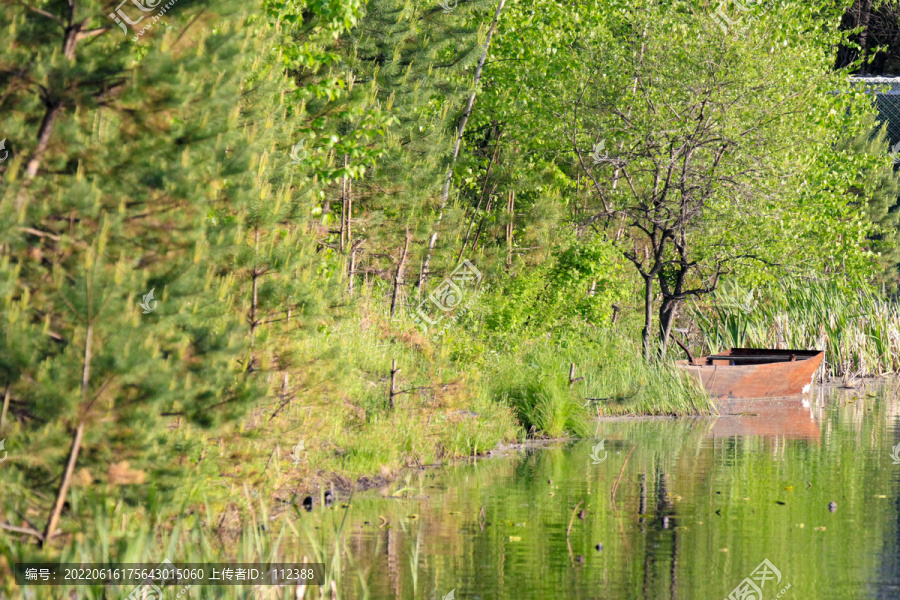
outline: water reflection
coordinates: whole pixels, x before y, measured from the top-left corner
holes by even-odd
[[[804,398],[730,401],[720,404],[720,416],[709,418],[604,421],[598,424],[597,439],[526,451],[422,473],[395,499],[368,493],[355,498],[344,535],[339,593],[344,598],[442,598],[454,589],[454,598],[615,598],[727,598],[766,559],[778,570],[778,580],[762,578],[762,598],[769,600],[790,584],[782,598],[895,598],[900,590],[900,495],[897,488],[898,471],[889,454],[897,442],[899,406],[893,382],[856,390],[822,389]],[[604,438],[609,458],[595,465],[590,456],[591,447]]]
[[[810,400],[801,396],[787,398],[769,399],[731,399],[723,401],[719,407],[720,415],[714,419],[714,423],[709,432],[709,437],[718,438],[759,436],[763,437],[804,438],[819,440],[820,432]]]

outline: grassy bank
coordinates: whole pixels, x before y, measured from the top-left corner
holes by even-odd
[[[269,398],[232,437],[256,463],[287,461],[292,448],[302,440],[309,459],[291,467],[289,479],[303,485],[284,488],[299,493],[333,483],[346,490],[361,477],[379,477],[389,480],[404,469],[486,452],[500,444],[528,439],[588,435],[592,416],[616,414],[696,414],[708,411],[708,398],[690,380],[683,378],[668,364],[648,364],[641,358],[637,343],[621,332],[605,330],[591,334],[574,330],[562,336],[542,335],[497,352],[470,322],[462,322],[437,340],[415,325],[407,314],[391,319],[383,304],[366,296],[355,306],[362,318],[335,324],[325,335],[309,338],[298,354],[317,357],[284,387],[275,384]]]
[[[864,403],[853,401],[856,394],[846,394],[837,409],[827,414],[824,422],[836,432],[862,428],[863,435],[840,435],[837,442],[812,451],[797,441],[787,446],[790,462],[773,461],[770,455],[779,451],[770,440],[746,439],[738,446],[709,444],[707,424],[687,419],[664,423],[629,422],[602,425],[612,460],[597,465],[587,461],[586,451],[596,440],[491,462],[474,475],[470,469],[450,469],[440,481],[442,490],[433,490],[434,481],[419,472],[383,487],[384,498],[354,496],[348,518],[342,505],[308,513],[291,503],[272,502],[265,480],[256,485],[233,485],[226,509],[216,500],[213,486],[196,481],[191,495],[166,507],[138,496],[125,501],[115,498],[122,490],[107,493],[78,487],[71,497],[75,510],[91,506],[92,523],[58,548],[61,560],[100,562],[109,559],[157,564],[165,558],[179,562],[258,561],[312,561],[325,563],[326,586],[306,589],[304,598],[384,598],[368,587],[385,583],[385,566],[404,575],[404,597],[412,597],[417,576],[426,593],[436,587],[446,594],[452,585],[435,586],[428,556],[441,555],[442,581],[453,580],[461,555],[483,563],[494,573],[510,573],[509,553],[527,553],[549,562],[547,540],[556,538],[565,561],[565,544],[570,541],[575,555],[590,556],[599,540],[614,557],[641,557],[642,549],[656,547],[638,525],[621,531],[620,526],[646,517],[651,533],[661,531],[666,507],[679,506],[678,516],[692,525],[679,530],[700,548],[729,548],[732,554],[740,553],[740,525],[714,526],[717,509],[758,519],[783,521],[780,545],[796,545],[796,535],[820,535],[814,528],[825,522],[830,535],[848,534],[855,526],[827,513],[828,502],[837,499],[841,510],[884,507],[881,492],[891,493],[876,469],[828,468],[831,464],[850,465],[853,458],[889,467],[891,438],[883,423],[893,418],[895,390],[889,387]],[[298,588],[193,586],[188,598],[297,598]],[[21,589],[10,586],[10,563],[44,557],[32,545],[22,544],[6,548],[0,560],[0,575],[8,598],[26,597]],[[102,588],[78,587],[79,599],[126,598],[130,586]],[[514,477],[527,478],[527,505],[501,488]],[[477,527],[482,506],[486,506],[487,532],[477,540],[451,532]],[[71,588],[40,588],[38,598],[67,598]],[[608,491],[623,471],[617,509],[610,504]],[[810,470],[823,473],[810,489],[803,482]],[[666,499],[641,508],[640,495]],[[775,505],[775,500],[787,501],[800,517]],[[586,520],[575,520],[578,505],[587,510]],[[182,587],[165,588],[166,598],[175,597]],[[528,564],[517,564],[518,573],[533,574]],[[417,552],[419,538],[432,552]],[[690,546],[682,546],[680,557],[691,557]],[[796,530],[797,522],[806,523],[805,532]],[[571,527],[571,539],[559,533]],[[796,564],[790,572],[804,573]],[[760,546],[772,541],[754,540]]]

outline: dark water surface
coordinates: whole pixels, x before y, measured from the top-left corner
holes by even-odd
[[[603,421],[597,424],[597,439],[510,452],[505,456],[425,472],[389,489],[397,497],[383,498],[372,492],[356,496],[341,535],[348,559],[341,561],[338,589],[342,598],[441,598],[467,599],[642,598],[724,599],[811,599],[900,598],[900,465],[891,456],[899,442],[900,384],[888,380],[857,389],[815,389],[804,398],[724,403],[718,418]]]

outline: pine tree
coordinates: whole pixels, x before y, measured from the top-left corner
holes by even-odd
[[[858,180],[847,192],[857,197],[859,203],[864,204],[867,216],[872,225],[873,232],[870,236],[871,250],[880,254],[879,263],[884,270],[889,280],[894,282],[898,281],[898,263],[900,263],[900,172],[897,172],[889,157],[890,143],[887,137],[886,126],[876,127],[873,123],[871,128],[863,128],[857,135],[840,141],[834,149],[838,154],[845,152],[866,159],[863,168],[859,171]]]
[[[4,498],[19,504],[20,513],[37,509],[48,515],[43,532],[31,531],[45,543],[52,541],[75,467],[102,474],[114,461],[141,459],[173,417],[207,428],[236,420],[260,394],[260,383],[235,361],[247,352],[251,338],[243,310],[246,296],[226,261],[255,226],[253,206],[265,213],[271,169],[265,158],[275,145],[272,122],[277,121],[284,76],[261,60],[271,42],[264,23],[252,24],[253,8],[230,0],[202,10],[192,7],[169,11],[136,44],[106,18],[106,3],[87,1],[71,3],[51,2],[38,11],[19,4],[0,15],[0,27],[13,40],[0,64],[0,78],[7,92],[0,99],[0,128],[13,155],[0,167],[5,184],[0,201],[2,346],[18,349],[3,356],[2,371],[9,423],[15,422],[9,447],[30,448],[20,459],[22,471],[35,480],[58,482],[56,497]],[[284,278],[302,282],[293,266],[284,270]]]

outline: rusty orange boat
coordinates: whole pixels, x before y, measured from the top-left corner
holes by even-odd
[[[691,373],[712,396],[718,398],[753,398],[782,397],[806,393],[811,386],[814,376],[824,357],[824,352],[815,350],[782,350],[734,348],[719,354],[694,358],[686,361],[678,361],[679,366]]]

